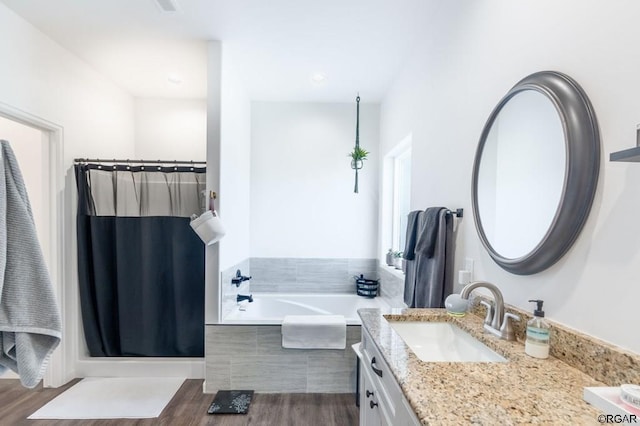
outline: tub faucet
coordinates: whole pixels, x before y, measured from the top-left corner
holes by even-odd
[[[519,320],[519,316],[509,313],[505,313],[504,306],[504,298],[499,288],[492,283],[480,281],[476,281],[465,286],[460,293],[460,298],[468,300],[472,290],[481,287],[488,289],[492,294],[494,298],[494,308],[488,307],[487,317],[484,323],[484,328],[493,334],[505,340],[516,340],[515,333],[511,325],[510,319]]]
[[[252,295],[242,295],[238,294],[236,299],[237,303],[239,303],[246,300],[251,303],[252,301],[253,303],[253,299]]]
[[[232,278],[231,283],[237,287],[239,287],[242,282],[250,280],[253,277],[249,276],[243,276],[239,268],[236,272],[236,276]]]

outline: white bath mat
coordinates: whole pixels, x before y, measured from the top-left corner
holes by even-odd
[[[85,378],[58,396],[31,415],[27,419],[102,419],[125,418],[153,418],[158,417],[183,383],[184,378]]]

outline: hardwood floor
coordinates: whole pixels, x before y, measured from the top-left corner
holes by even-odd
[[[206,411],[215,395],[202,393],[202,380],[186,380],[159,418],[151,419],[72,420],[27,420],[26,418],[42,406],[77,382],[76,380],[60,388],[54,389],[37,388],[30,390],[22,387],[18,380],[0,380],[0,425],[5,426],[31,425],[72,426],[78,425],[97,426],[144,426],[148,425],[175,426],[215,425],[224,426],[242,426],[246,425],[269,426],[354,426],[358,424],[359,409],[355,406],[354,394],[254,394],[248,415],[208,415]]]

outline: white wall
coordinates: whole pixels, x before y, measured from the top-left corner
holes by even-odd
[[[79,311],[77,300],[75,217],[75,180],[71,169],[73,157],[134,157],[134,109],[132,97],[75,56],[63,48],[0,3],[0,55],[2,62],[0,71],[0,108],[22,111],[63,128],[63,162],[66,175],[59,192],[51,195],[64,204],[63,221],[64,253],[57,253],[64,258],[65,286],[69,291],[67,299],[59,301],[64,306],[63,315],[64,335],[62,343],[70,356],[76,356],[77,340],[72,338],[79,329]],[[67,359],[67,373],[73,376],[73,359]]]
[[[207,179],[207,190],[220,192],[220,176],[221,150],[221,85],[222,63],[222,44],[218,41],[210,41],[207,47]],[[205,324],[218,323],[220,303],[220,290],[219,286],[220,276],[220,243],[206,246],[205,259]],[[218,211],[222,211],[220,203],[217,203]]]
[[[206,157],[206,99],[169,99],[135,98],[135,155],[137,159],[185,160],[204,161]]]
[[[220,182],[220,195],[219,204],[220,212],[227,234],[220,242],[220,270],[222,271],[250,257],[250,233],[249,229],[250,201],[251,124],[251,105],[248,95],[238,77],[238,72],[235,66],[233,56],[227,47],[223,45],[222,54],[221,113]]]
[[[350,167],[349,153],[355,145],[356,103],[289,103],[253,102],[251,117],[251,257],[339,258],[375,258],[377,245],[379,106],[375,104],[360,104],[360,144],[371,153],[359,173],[359,194],[354,193],[354,172]]]
[[[458,237],[456,269],[460,269],[464,256],[476,259],[475,278],[494,282],[503,290],[507,303],[529,309],[528,299],[544,298],[547,317],[636,352],[640,352],[640,338],[629,330],[629,324],[637,324],[637,304],[640,299],[640,221],[637,216],[640,209],[640,165],[631,163],[610,163],[608,153],[635,146],[635,125],[640,121],[640,97],[635,89],[640,73],[640,57],[628,49],[640,38],[640,3],[630,0],[612,2],[573,0],[559,2],[551,0],[489,1],[460,0],[455,2],[442,1],[437,15],[425,18],[425,33],[382,104],[381,145],[384,151],[409,132],[413,132],[413,182],[421,183],[412,186],[412,209],[420,209],[435,205],[466,208]],[[578,81],[591,99],[599,121],[603,146],[601,172],[595,202],[585,227],[571,250],[550,269],[531,276],[516,276],[503,271],[488,256],[477,237],[471,213],[471,175],[474,152],[483,126],[494,106],[517,81],[529,74],[541,70],[562,71]]]
[[[133,155],[134,123],[133,98],[128,94],[71,53],[64,49],[3,5],[0,5],[0,27],[3,35],[0,39],[0,55],[2,62],[0,69],[0,102],[7,104],[64,127],[64,158],[66,167],[70,166],[75,156],[106,157]]]
[[[47,156],[48,152],[48,137],[40,130],[0,116],[0,138],[9,141],[19,166],[29,198],[38,237],[44,252],[49,247],[49,232],[48,219],[49,198],[47,192],[49,187],[48,182],[49,165]],[[45,253],[45,258],[49,257]]]

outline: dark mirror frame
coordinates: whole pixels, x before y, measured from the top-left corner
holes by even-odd
[[[505,95],[492,112],[484,126],[475,156],[472,180],[472,208],[477,231],[482,243],[494,261],[505,270],[518,275],[529,275],[545,270],[558,261],[570,248],[578,236],[587,218],[592,205],[596,190],[600,165],[600,136],[595,112],[586,94],[576,82],[565,74],[553,71],[542,71],[530,75],[521,80]],[[518,258],[505,258],[491,246],[484,231],[478,207],[478,177],[483,149],[491,128],[501,110],[512,97],[525,90],[534,90],[543,94],[553,103],[560,117],[564,133],[566,153],[566,168],[561,198],[551,225],[536,247],[526,255]],[[512,214],[518,214],[516,205]]]

